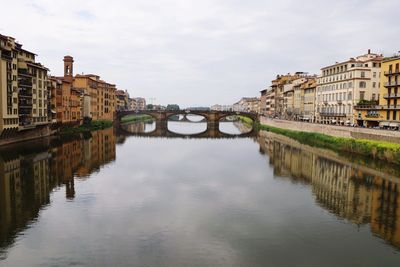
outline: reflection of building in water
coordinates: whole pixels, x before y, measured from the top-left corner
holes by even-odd
[[[16,234],[25,228],[28,223],[38,216],[39,211],[42,206],[50,202],[50,194],[53,189],[61,185],[65,185],[66,195],[67,199],[73,199],[75,194],[74,183],[74,175],[85,176],[98,169],[103,165],[115,160],[115,138],[112,128],[91,133],[93,137],[86,140],[82,139],[66,141],[51,148],[43,147],[41,152],[34,152],[30,153],[23,150],[19,153],[14,151],[6,151],[0,153],[0,249],[9,246],[13,241]],[[0,260],[2,256],[0,251]]]
[[[137,123],[132,123],[124,125],[124,129],[130,132],[131,133],[145,133],[146,131],[146,126],[145,122],[135,122]]]
[[[84,157],[77,171],[77,174],[80,178],[88,175],[95,170],[97,170],[103,165],[115,160],[116,152],[115,148],[116,142],[113,128],[109,128],[101,131],[97,131],[92,133],[92,138],[87,140],[83,140],[83,155]]]
[[[360,165],[346,164],[335,159],[330,158],[322,153],[318,154],[311,149],[307,150],[303,145],[300,149],[299,143],[279,138],[269,132],[266,136],[263,132],[259,137],[260,151],[269,155],[269,162],[274,168],[274,175],[289,178],[293,181],[298,181],[310,184],[317,203],[339,217],[344,218],[358,225],[369,224],[371,231],[393,245],[400,248],[400,197],[399,190],[400,180],[388,178],[383,172],[377,176],[376,172]]]

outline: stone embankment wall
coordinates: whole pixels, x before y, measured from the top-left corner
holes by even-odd
[[[360,139],[367,139],[374,140],[391,142],[396,143],[400,143],[400,131],[383,130],[377,129],[363,128],[343,126],[328,125],[294,121],[283,120],[266,118],[267,117],[260,117],[260,123],[266,125],[284,129],[307,132],[314,132],[333,136],[340,137]]]
[[[46,137],[51,135],[52,133],[50,127],[46,126],[42,127],[40,127],[33,129],[17,132],[13,134],[6,137],[0,138],[0,146],[16,143],[24,141],[27,141],[40,138]]]

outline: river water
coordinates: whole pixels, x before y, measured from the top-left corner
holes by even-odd
[[[266,132],[243,138],[211,137],[195,135],[207,129],[203,123],[169,122],[169,131],[186,134],[181,138],[150,135],[156,127],[151,123],[139,123],[125,126],[124,130],[106,129],[83,136],[60,139],[47,139],[0,149],[0,266],[254,266],[400,266],[400,203],[398,170],[392,166],[368,163],[365,159],[345,156],[299,144],[287,138]],[[247,130],[239,123],[223,122],[219,128],[226,133],[237,134]],[[150,134],[137,136],[137,132]]]

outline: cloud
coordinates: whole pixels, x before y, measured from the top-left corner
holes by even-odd
[[[3,34],[14,36],[27,48],[37,53],[40,61],[58,75],[62,73],[62,58],[66,53],[75,57],[75,72],[96,73],[108,81],[115,83],[122,89],[127,89],[133,96],[156,97],[156,103],[178,103],[184,106],[231,103],[243,96],[253,96],[263,89],[276,74],[298,71],[318,72],[321,67],[364,53],[369,48],[376,52],[390,54],[397,51],[400,35],[395,34],[396,12],[400,6],[397,0],[367,1],[354,0],[324,1],[264,1],[212,0],[194,1],[172,0],[144,1],[101,0],[77,1],[62,1],[38,0],[33,1],[16,0],[6,4],[10,10],[16,10],[27,19],[21,20],[13,11],[2,14],[0,22]]]

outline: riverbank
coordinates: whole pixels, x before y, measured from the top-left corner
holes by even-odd
[[[140,122],[152,121],[153,119],[154,118],[148,115],[130,115],[123,117],[121,120],[121,124],[125,124],[133,122],[137,122],[142,121]]]
[[[77,126],[65,126],[60,128],[59,133],[62,135],[68,135],[81,133],[99,130],[108,128],[113,126],[113,122],[111,121],[91,121],[90,123],[84,124]]]
[[[379,141],[384,141],[392,143],[396,143],[400,144],[400,131],[387,130],[367,128],[332,125],[312,123],[296,121],[276,119],[272,119],[265,117],[260,117],[260,123],[262,124],[285,129],[305,132],[318,133],[324,134],[336,137],[340,137],[356,139],[363,139]]]
[[[399,165],[400,165],[400,144],[388,142],[383,140],[379,141],[375,140],[363,139],[340,137],[317,132],[303,131],[294,130],[286,128],[281,128],[271,124],[264,120],[260,123],[255,125],[256,128],[268,131],[289,137],[301,143],[317,147],[330,149],[337,152],[344,152],[356,154],[382,160]]]

